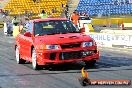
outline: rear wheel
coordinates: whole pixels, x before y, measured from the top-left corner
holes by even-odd
[[[16,60],[17,64],[22,64],[26,62],[26,61],[20,58],[20,55],[18,47],[16,47]]]
[[[36,52],[34,48],[32,51],[32,68],[35,70],[43,69],[41,68],[43,67],[37,64]]]
[[[95,66],[96,60],[92,60],[90,61],[85,61],[86,66]]]

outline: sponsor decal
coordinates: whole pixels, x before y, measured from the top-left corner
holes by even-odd
[[[95,34],[89,34],[91,38],[92,37],[96,42],[97,46],[102,46],[111,47],[112,45],[111,39],[112,41],[112,35],[110,34],[103,34],[97,33]]]
[[[117,34],[110,34],[96,33],[92,34],[94,33],[90,34],[89,33],[90,37],[92,37],[96,42],[97,46],[106,47],[111,47],[115,46],[119,47],[117,46],[122,47],[126,47],[124,48],[129,47],[127,48],[132,47],[132,35]]]
[[[114,45],[118,46],[122,46],[123,47],[127,46],[128,47],[132,46],[132,35],[113,35],[112,40],[112,46],[116,46]]]
[[[80,83],[82,86],[95,85],[122,85],[120,86],[125,85],[131,85],[131,81],[129,80],[100,80],[102,79],[98,80],[94,80],[89,78],[88,76],[88,72],[86,71],[84,71],[84,66],[81,71],[82,77],[81,77],[78,79]]]
[[[111,41],[111,35],[107,34],[90,34],[91,37],[96,40],[101,41]]]

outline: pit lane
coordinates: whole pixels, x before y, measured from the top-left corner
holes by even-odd
[[[132,70],[132,53],[131,55],[132,50],[121,49],[115,48],[99,48],[100,52],[100,60],[96,63],[95,67],[87,67],[83,62],[79,62],[74,64],[62,65],[57,65],[59,66],[45,68],[42,70],[40,70],[36,71],[32,70],[31,65],[27,63],[27,64],[20,65],[16,64],[15,57],[15,53],[13,45],[14,45],[14,38],[9,36],[4,36],[2,30],[0,30],[0,87],[3,88],[82,88],[78,81],[78,79],[81,75],[80,70],[81,72],[81,68],[85,66],[85,69],[88,70],[90,79],[127,79],[132,80],[132,74],[131,76]],[[132,88],[132,86],[89,86],[85,88]]]

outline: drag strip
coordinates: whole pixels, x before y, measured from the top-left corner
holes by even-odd
[[[79,84],[78,79],[81,75],[81,68],[85,66],[85,71],[86,69],[89,73],[89,78],[92,79],[127,79],[132,80],[132,57],[132,53],[131,55],[132,50],[127,50],[111,48],[99,48],[100,52],[100,60],[96,63],[95,67],[87,67],[83,62],[79,62],[70,64],[66,64],[62,65],[47,67],[41,70],[36,71],[31,69],[31,64],[28,63],[24,64],[16,64],[15,57],[14,45],[15,39],[12,37],[8,36],[4,36],[2,30],[0,30],[0,87],[3,88],[84,88]],[[132,88],[132,86],[87,86],[89,87],[84,87],[87,88]]]

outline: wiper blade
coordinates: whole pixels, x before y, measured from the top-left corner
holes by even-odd
[[[62,32],[59,34],[67,34],[69,32]]]
[[[74,32],[76,31],[72,32],[74,31],[70,32],[64,32],[52,33],[47,34],[45,35],[50,35],[61,34],[73,33],[80,33],[78,32]]]
[[[79,33],[79,31],[70,31],[72,32],[68,32],[71,33]]]
[[[57,33],[48,33],[50,34],[45,34],[48,35],[55,35]]]
[[[56,33],[49,33],[45,35],[51,35],[60,34],[62,34],[58,32]]]

